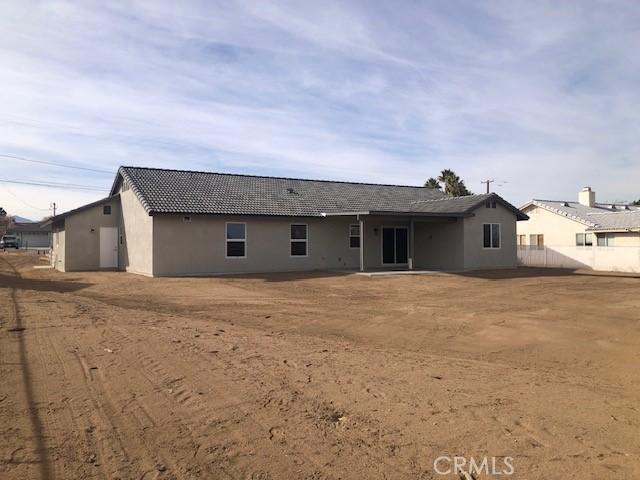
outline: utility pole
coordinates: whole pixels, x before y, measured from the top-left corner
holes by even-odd
[[[480,182],[483,184],[486,184],[486,192],[487,194],[490,193],[490,184],[496,181],[493,179],[488,179]]]
[[[54,202],[52,202],[50,206],[50,209],[54,210],[53,211],[53,216],[57,215],[56,214],[56,203]]]

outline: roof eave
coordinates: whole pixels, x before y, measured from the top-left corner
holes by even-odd
[[[532,205],[546,210],[557,215],[567,218],[571,220],[585,225],[589,227],[595,227],[596,224],[580,217],[561,211],[541,201],[537,200],[533,200],[530,202],[521,208],[523,208]]]
[[[486,203],[490,199],[495,199],[504,207],[512,212],[516,217],[516,221],[521,221],[528,220],[529,216],[527,215],[518,208],[508,202],[495,192],[491,192],[490,194],[485,195],[481,198],[472,206],[467,210],[470,212],[478,208]]]
[[[139,189],[138,187],[126,170],[127,167],[121,166],[118,169],[110,194],[110,196],[117,194],[116,190],[118,186],[118,182],[120,178],[127,180],[131,189],[134,193],[144,209],[147,214],[151,216],[153,213],[149,204],[147,200]]]
[[[640,233],[640,227],[591,227],[586,229],[586,231],[602,233]]]
[[[472,216],[474,215],[469,212],[427,212],[405,211],[370,211],[368,215],[383,216],[398,216],[421,217],[451,217],[460,218]]]
[[[41,223],[43,227],[51,224],[59,222],[72,215],[100,205],[114,200],[119,196],[119,194],[115,194],[90,203],[79,207],[75,209],[53,216]]]

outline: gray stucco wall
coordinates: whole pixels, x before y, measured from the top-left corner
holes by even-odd
[[[359,250],[349,248],[349,224],[356,223],[353,218],[332,217],[328,218],[260,217],[193,215],[190,222],[185,222],[182,215],[155,215],[153,219],[153,274],[158,276],[181,275],[199,275],[229,273],[250,273],[328,269],[356,269],[359,265]],[[246,258],[226,258],[226,224],[230,222],[246,222]],[[308,257],[290,257],[290,226],[291,222],[308,224]]]
[[[468,269],[517,268],[516,218],[514,213],[498,204],[496,209],[481,206],[474,211],[474,216],[464,218],[464,268]],[[483,223],[499,223],[501,227],[501,243],[499,249],[483,249]]]
[[[415,222],[415,268],[431,270],[464,270],[464,219],[457,219],[453,221]]]
[[[154,218],[148,215],[132,190],[120,191],[121,214],[119,221],[122,242],[119,246],[119,264],[121,269],[134,273],[146,275],[153,275],[153,228]]]
[[[182,215],[157,215],[153,217],[153,275],[161,276],[182,275],[201,275],[227,273],[252,273],[330,269],[358,269],[360,251],[349,247],[349,224],[359,223],[354,217],[296,218],[193,215],[190,222],[185,222]],[[515,215],[501,206],[494,209],[485,209],[483,205],[475,211],[473,217],[446,221],[439,219],[415,219],[414,268],[460,271],[466,269],[493,268],[512,268],[516,266]],[[406,217],[390,216],[365,218],[364,243],[365,269],[399,268],[382,264],[382,227],[410,227],[410,219]],[[245,222],[247,235],[247,258],[226,258],[225,222]],[[290,257],[289,227],[291,223],[304,223],[308,225],[308,257]],[[501,223],[501,248],[496,250],[483,248],[482,223]],[[142,251],[146,244],[141,241]]]
[[[83,211],[76,213],[65,218],[64,231],[64,248],[65,252],[64,261],[64,271],[71,271],[100,270],[100,227],[118,227],[120,216],[120,203],[115,200],[110,202],[98,205]],[[103,205],[111,205],[111,215],[103,215]]]

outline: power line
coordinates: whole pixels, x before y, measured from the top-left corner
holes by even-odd
[[[15,198],[24,205],[32,209],[44,211],[48,211],[51,209],[49,208],[43,208],[37,207],[25,201],[19,196],[15,194],[5,185],[4,186],[4,190]]]
[[[0,157],[10,158],[15,160],[57,167],[74,169],[93,172],[101,173],[105,173],[112,174],[113,172],[107,170],[84,167],[54,162],[39,160],[29,159],[24,157],[8,154],[0,154]]]
[[[28,185],[41,186],[55,188],[63,188],[79,190],[98,191],[106,191],[109,189],[96,186],[82,185],[65,183],[49,182],[27,181],[22,180],[18,180],[0,179],[0,182],[5,183]]]

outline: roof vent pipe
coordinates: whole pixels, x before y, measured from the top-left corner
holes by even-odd
[[[591,207],[595,207],[595,191],[591,191],[591,187],[586,186],[579,193],[578,199],[580,204],[584,206]]]

